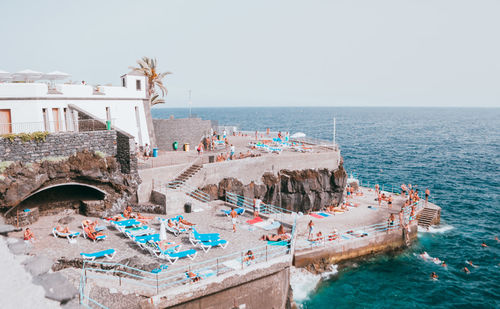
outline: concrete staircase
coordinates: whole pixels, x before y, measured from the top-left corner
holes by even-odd
[[[167,186],[168,189],[177,190],[182,192],[186,195],[193,199],[201,202],[206,203],[210,201],[210,196],[204,192],[201,191],[197,188],[189,185],[186,182],[199,172],[203,166],[200,164],[194,163],[187,169],[180,174],[177,178],[170,182]]]
[[[418,221],[418,225],[423,227],[425,228],[429,228],[432,224],[436,217],[439,213],[437,209],[425,207],[421,212],[419,215]]]
[[[175,186],[177,187],[184,183],[196,174],[202,167],[202,165],[196,164],[196,163],[192,165],[187,169],[180,174],[174,181],[176,184]]]

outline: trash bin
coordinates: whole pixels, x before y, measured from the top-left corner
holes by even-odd
[[[190,146],[189,143],[185,143],[184,146],[184,151],[188,152],[190,150]]]
[[[107,130],[111,130],[111,122],[112,121],[108,120],[106,122],[106,128]]]
[[[158,157],[158,148],[153,148],[153,157]]]
[[[177,143],[179,142],[175,141],[174,142],[172,145],[174,150],[177,151],[178,149],[179,144]]]
[[[215,161],[215,156],[213,155],[211,155],[207,158],[209,159],[209,163],[214,163]]]
[[[191,213],[192,209],[192,204],[190,203],[185,203],[184,207],[185,213]]]

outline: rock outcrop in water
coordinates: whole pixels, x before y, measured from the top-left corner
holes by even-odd
[[[347,175],[342,165],[337,170],[333,171],[326,169],[315,170],[311,169],[297,171],[281,170],[278,175],[267,173],[262,176],[262,184],[256,184],[252,182],[248,184],[244,184],[236,178],[225,178],[217,184],[207,185],[201,189],[210,195],[212,199],[224,199],[226,191],[235,193],[250,198],[256,197],[261,199],[266,203],[285,208],[294,211],[298,211],[305,212],[318,210],[327,205],[341,202],[343,193],[347,179]]]

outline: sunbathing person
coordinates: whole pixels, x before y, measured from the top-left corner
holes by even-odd
[[[95,231],[95,230],[92,226],[88,226],[84,228],[84,231],[88,238],[92,240],[96,240],[98,236],[104,236],[104,233]]]
[[[179,243],[171,242],[167,240],[163,240],[156,243],[158,244],[158,245],[161,250],[164,251],[170,248],[175,247],[179,245]]]
[[[248,263],[253,260],[255,260],[255,256],[254,256],[252,251],[250,250],[248,250],[244,257],[243,262],[248,262]]]
[[[98,221],[96,220],[93,222],[90,220],[87,219],[82,221],[82,225],[85,227],[86,226],[90,226],[90,225],[94,227],[94,228],[98,226]]]
[[[320,241],[323,240],[323,235],[321,231],[319,231],[316,235],[315,239],[314,237],[311,239],[309,240],[314,242],[316,241]]]
[[[35,239],[35,237],[32,231],[28,228],[26,228],[24,234],[24,240],[27,241],[34,241]]]
[[[193,226],[197,224],[195,224],[190,222],[181,217],[179,217],[179,223],[186,226]]]
[[[329,241],[332,241],[338,239],[339,235],[338,236],[338,232],[335,228],[332,233],[327,236]]]
[[[123,213],[123,217],[127,218],[128,219],[132,218],[132,210],[131,206],[127,206],[124,210]]]
[[[278,233],[276,234],[281,235],[285,234],[285,231],[283,226],[282,224],[278,227],[277,232]]]
[[[200,277],[194,273],[190,271],[187,271],[185,272],[188,278],[192,280],[192,282],[197,282],[201,280],[201,277]]]
[[[65,234],[69,233],[69,228],[66,226],[65,228],[61,227],[63,226],[57,225],[56,230],[57,231],[60,233],[65,233]]]
[[[260,240],[271,241],[284,241],[289,239],[290,238],[289,235],[285,234],[281,235],[273,234],[269,235],[263,235],[260,239]]]
[[[177,229],[178,228],[178,224],[175,222],[171,220],[173,219],[168,219],[167,222],[168,227]]]

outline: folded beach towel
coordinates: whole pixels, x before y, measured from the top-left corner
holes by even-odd
[[[324,217],[315,213],[312,213],[309,215],[315,218],[321,219],[324,218]]]
[[[246,221],[247,223],[251,225],[256,223],[264,221],[263,220],[263,219],[259,217],[258,217],[256,218],[255,218],[251,220]]]
[[[330,215],[323,212],[319,212],[318,215],[325,217],[329,217]]]

